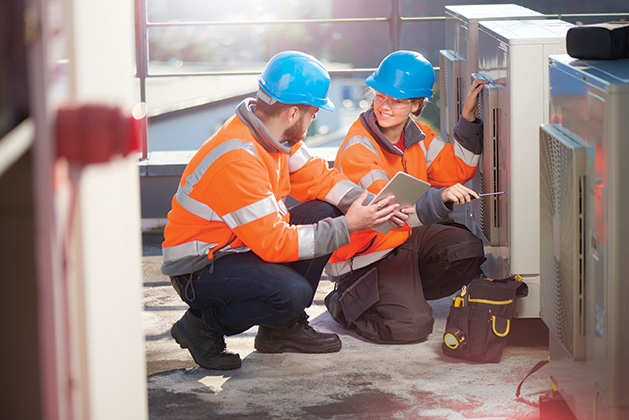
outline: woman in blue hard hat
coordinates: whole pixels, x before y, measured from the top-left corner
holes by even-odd
[[[482,242],[468,230],[454,224],[436,223],[448,216],[455,204],[464,204],[479,196],[463,184],[474,177],[482,150],[482,122],[475,117],[478,97],[484,82],[476,80],[469,89],[461,117],[454,129],[454,144],[446,143],[426,125],[415,121],[433,95],[434,73],[432,64],[416,51],[401,51],[392,52],[366,80],[373,93],[372,107],[361,114],[351,127],[336,156],[335,166],[352,180],[376,195],[398,171],[402,171],[429,182],[432,186],[415,205],[416,211],[404,226],[395,228],[384,234],[371,229],[351,234],[351,243],[335,250],[325,270],[336,283],[336,289],[325,300],[332,316],[347,327],[354,328],[362,335],[374,341],[395,343],[423,341],[432,330],[433,321],[430,308],[424,299],[435,299],[450,295],[481,273],[480,265],[485,260]],[[412,261],[404,250],[410,250]],[[376,280],[372,268],[377,268]]]
[[[276,54],[267,64],[259,78],[258,98],[248,98],[239,104],[234,115],[202,145],[185,169],[174,197],[164,232],[162,272],[170,277],[174,288],[189,308],[171,330],[172,336],[180,346],[189,350],[196,363],[208,369],[236,369],[242,365],[239,355],[227,352],[224,337],[244,332],[254,325],[259,326],[254,345],[260,353],[280,353],[287,349],[310,353],[334,352],[340,350],[341,342],[337,334],[316,332],[308,323],[304,309],[311,304],[325,264],[333,250],[347,243],[351,232],[381,225],[389,220],[397,206],[386,201],[383,206],[363,205],[369,194],[334,169],[330,169],[324,159],[310,156],[302,141],[311,122],[320,108],[334,111],[334,106],[327,96],[330,80],[328,73],[318,60],[297,50]],[[288,210],[285,200],[289,194],[302,203]],[[401,213],[396,220],[406,217]]]

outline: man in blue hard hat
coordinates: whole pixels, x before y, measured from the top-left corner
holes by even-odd
[[[331,111],[335,108],[327,96],[330,80],[329,74],[315,57],[296,51],[284,51],[272,57],[259,77],[257,97],[246,99],[238,105],[234,115],[202,145],[185,169],[172,203],[164,233],[162,272],[170,277],[174,288],[190,308],[172,327],[171,334],[180,346],[189,350],[196,363],[205,368],[224,370],[240,368],[240,355],[227,352],[224,337],[244,332],[253,326],[259,326],[254,345],[261,353],[280,353],[287,349],[308,353],[339,352],[342,344],[337,334],[316,332],[309,324],[305,310],[312,302],[323,269],[332,251],[349,242],[349,233],[389,223],[403,225],[412,209],[399,209],[390,197],[376,205],[364,205],[370,194],[330,167],[324,159],[310,155],[303,142],[308,128],[320,108]],[[289,194],[301,204],[288,209],[285,201]]]

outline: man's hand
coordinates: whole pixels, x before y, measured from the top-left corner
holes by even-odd
[[[478,105],[478,97],[483,88],[483,85],[488,83],[488,81],[482,79],[476,78],[471,85],[468,90],[462,113],[463,118],[471,122],[476,121],[476,113]]]
[[[368,192],[364,191],[352,204],[345,215],[349,232],[351,233],[371,228],[377,227],[390,220],[395,216],[397,220],[393,223],[397,223],[404,218],[404,213],[398,212],[399,206],[395,201],[395,197],[390,195],[375,203],[368,205],[362,205],[367,197]]]
[[[479,195],[474,191],[458,183],[453,185],[442,190],[441,196],[444,203],[451,202],[455,204],[462,204],[469,203],[473,199],[478,199]]]

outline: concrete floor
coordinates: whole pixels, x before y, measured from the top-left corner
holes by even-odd
[[[365,419],[440,419],[531,420],[540,418],[540,411],[536,404],[541,396],[547,396],[551,389],[546,367],[525,380],[522,390],[523,401],[515,398],[516,387],[535,364],[548,356],[547,333],[537,320],[515,320],[510,338],[500,363],[494,364],[469,363],[445,357],[441,351],[441,339],[451,300],[447,298],[429,302],[433,306],[435,319],[434,331],[426,342],[410,345],[383,345],[371,343],[342,328],[329,316],[323,303],[324,297],[333,286],[328,280],[322,280],[313,305],[306,310],[315,329],[339,333],[343,342],[342,351],[331,354],[262,354],[255,351],[253,344],[257,326],[240,335],[226,338],[228,350],[239,353],[243,361],[240,370],[223,372],[206,370],[197,366],[187,350],[179,348],[170,335],[171,325],[183,315],[187,307],[174,292],[167,277],[161,274],[161,233],[145,233],[143,262],[144,282],[144,323],[146,335],[146,345],[149,416],[151,420],[182,419],[305,419]]]

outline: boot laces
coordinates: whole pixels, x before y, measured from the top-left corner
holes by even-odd
[[[304,330],[309,331],[314,333],[316,332],[313,327],[309,324],[308,320],[308,316],[305,312],[300,315],[300,316],[296,318],[295,323],[303,328]]]
[[[215,331],[211,331],[206,329],[205,331],[205,335],[209,340],[213,346],[214,347],[220,347],[223,352],[226,348],[226,343],[223,335]]]

